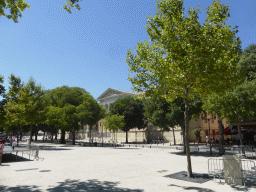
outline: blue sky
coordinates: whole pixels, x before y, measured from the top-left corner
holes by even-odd
[[[60,6],[65,4],[66,0],[43,0],[45,1],[25,0],[30,4],[31,8],[24,11],[21,19],[16,23],[3,17],[0,18],[0,27],[1,31],[0,42],[0,75],[4,75],[5,83],[5,87],[8,88],[8,78],[11,73],[20,77],[22,81],[27,82],[31,76],[46,89],[51,89],[65,85],[72,87],[76,86],[84,88],[95,98],[99,97],[106,89],[111,88],[132,92],[132,84],[127,80],[129,67],[125,61],[127,50],[135,48],[139,40],[143,41],[148,39],[145,27],[148,15],[154,15],[156,10],[156,0],[83,0],[80,4],[81,10],[79,11],[74,9],[71,15]],[[230,10],[231,16],[227,22],[233,26],[239,26],[237,36],[241,38],[242,42],[242,49],[246,48],[249,44],[256,43],[256,0],[223,0],[220,2],[231,5]],[[201,10],[199,17],[200,22],[204,22],[206,18],[205,9],[212,4],[212,0],[184,0],[184,8],[200,6]]]

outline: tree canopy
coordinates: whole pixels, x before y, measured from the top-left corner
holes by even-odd
[[[120,98],[113,103],[111,104],[109,109],[110,115],[114,115],[118,114],[119,115],[124,116],[125,125],[121,130],[126,132],[126,141],[128,144],[128,131],[133,128],[136,128],[141,129],[146,127],[144,120],[143,109],[143,105],[141,100],[136,100],[131,96],[127,96],[129,97]]]
[[[82,125],[90,125],[90,130],[93,125],[97,123],[100,119],[104,117],[104,113],[105,111],[89,93],[83,88],[75,87],[61,86],[63,87],[58,87],[50,91],[49,97],[52,101],[52,105],[48,114],[49,116],[54,115],[48,119],[48,123],[54,125],[58,124],[62,129],[62,143],[65,143],[65,139],[63,136],[65,131],[70,131],[73,135],[73,145],[75,142],[75,131],[79,130]]]
[[[30,9],[30,5],[23,0],[0,0],[0,17],[3,16],[9,19],[12,19],[16,24],[18,21],[19,16],[21,19],[22,15],[21,12],[23,12],[26,8]],[[75,8],[79,10],[81,9],[78,3],[81,1],[79,0],[67,0],[65,5],[62,6],[64,9],[70,13],[72,8]],[[5,11],[8,10],[8,12]]]
[[[189,146],[188,133],[188,101],[193,99],[196,92],[201,96],[217,91],[223,92],[230,87],[239,83],[240,78],[237,73],[236,66],[238,60],[241,53],[239,49],[241,42],[239,38],[236,38],[237,28],[231,29],[231,25],[227,25],[226,20],[230,17],[229,6],[217,1],[213,1],[212,5],[206,8],[207,17],[205,23],[199,24],[198,17],[199,8],[191,8],[188,10],[189,16],[185,17],[183,5],[183,0],[157,0],[157,12],[154,17],[149,16],[146,28],[150,41],[138,42],[135,53],[131,50],[128,51],[126,61],[130,68],[130,72],[135,74],[128,78],[132,83],[134,91],[145,91],[145,97],[153,96],[166,98],[168,102],[174,100],[178,97],[184,98],[185,108],[184,116],[185,124],[185,138],[188,167],[188,177],[192,177],[192,171]]]
[[[245,70],[246,76],[246,80],[251,81],[255,79],[256,79],[256,44],[250,44],[243,52],[243,53],[240,59],[238,68],[240,72],[243,68]]]
[[[122,129],[125,125],[124,118],[124,116],[116,115],[109,115],[105,117],[104,120],[106,120],[101,123],[110,131],[118,131],[118,129]]]
[[[30,127],[30,141],[31,143],[33,129],[33,125],[45,122],[45,115],[47,111],[47,108],[49,104],[47,99],[43,99],[44,94],[45,94],[44,90],[41,85],[36,85],[35,80],[31,77],[27,84],[19,86],[13,84],[14,90],[11,86],[7,95],[7,103],[4,107],[5,113],[5,122],[4,120],[5,129],[8,130],[14,126],[17,126],[20,131],[20,126],[29,125]],[[10,84],[13,82],[18,82],[20,81],[12,81],[19,79],[11,76]]]

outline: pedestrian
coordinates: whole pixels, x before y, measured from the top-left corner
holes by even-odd
[[[12,143],[12,147],[14,151],[15,145],[15,139],[13,139]]]
[[[2,161],[2,157],[4,146],[4,144],[1,144],[0,147],[0,166]]]
[[[2,144],[5,144],[6,141],[4,137],[2,140]]]
[[[11,147],[12,145],[12,139],[11,135],[9,139],[10,145]]]

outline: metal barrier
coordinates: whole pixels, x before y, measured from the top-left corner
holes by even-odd
[[[8,154],[9,153],[16,153],[16,159],[17,161],[17,156],[19,152],[22,154],[22,158],[24,154],[30,155],[29,156],[29,160],[31,156],[35,158],[34,159],[38,160],[39,158],[39,146],[35,145],[27,144],[20,144],[19,142],[18,146],[15,146],[14,149],[10,146],[6,146],[3,152]]]
[[[242,179],[245,185],[246,182],[256,179],[256,171],[255,162],[251,160],[246,159],[236,160],[237,161],[241,164],[241,169],[243,169],[239,171],[242,171],[241,178],[239,177],[229,177],[225,176],[224,171],[224,159],[222,158],[212,158],[208,159],[208,174],[209,176],[213,176],[215,181],[215,178],[218,178],[220,181],[221,183],[221,179],[230,179],[228,178],[237,179]],[[230,161],[230,164],[232,164],[234,160],[235,159],[227,159],[225,160]],[[240,167],[236,168],[239,169],[239,168]],[[238,175],[240,174],[235,174]]]

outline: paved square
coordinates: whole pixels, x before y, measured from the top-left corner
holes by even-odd
[[[255,186],[246,188],[242,186],[230,186],[208,178],[179,179],[186,171],[187,164],[185,156],[174,154],[177,150],[164,147],[160,148],[131,148],[121,149],[110,147],[93,147],[71,146],[55,144],[40,144],[42,149],[39,153],[40,161],[27,161],[4,163],[0,166],[0,191],[48,191],[52,192],[57,191],[115,191],[154,192],[177,191],[206,191],[210,192],[219,191],[256,191]],[[208,170],[207,157],[197,156],[191,156],[193,172],[200,176],[206,174]]]

